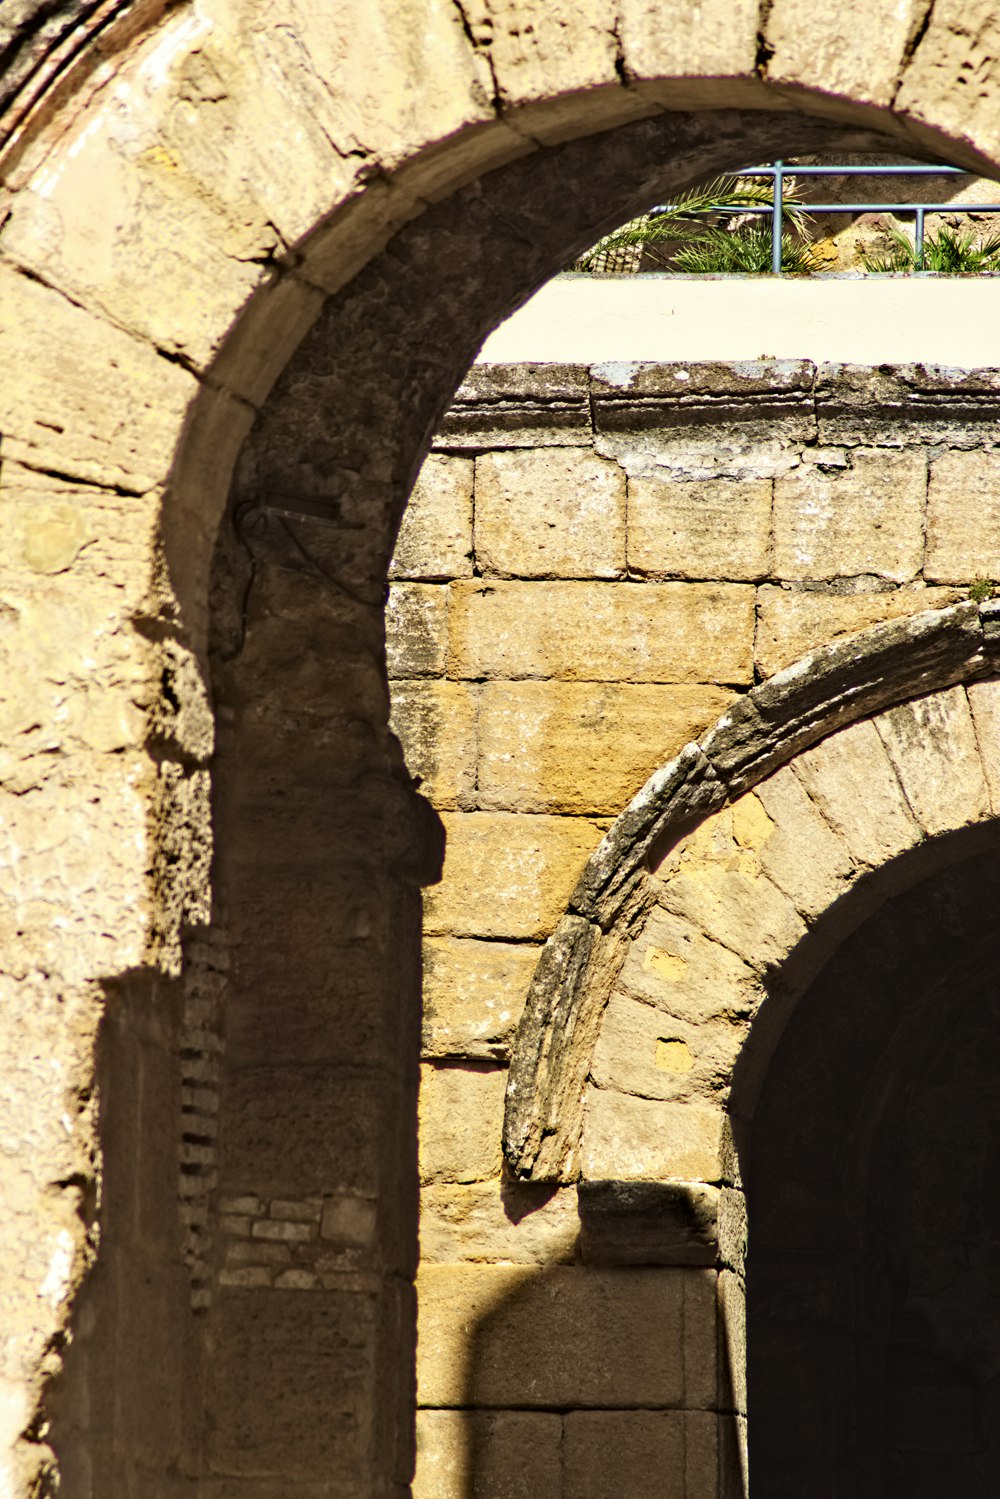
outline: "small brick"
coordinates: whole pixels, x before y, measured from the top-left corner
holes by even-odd
[[[278,1243],[262,1242],[258,1240],[235,1241],[227,1247],[227,1262],[260,1263],[283,1264],[291,1259],[291,1251],[287,1245]]]
[[[288,1241],[289,1242],[303,1242],[315,1237],[316,1230],[313,1224],[259,1220],[253,1224],[251,1232],[255,1239]]]
[[[239,1268],[223,1269],[219,1276],[219,1285],[226,1287],[270,1287],[272,1280],[272,1272],[265,1267],[250,1266]]]
[[[318,1222],[322,1212],[322,1203],[319,1199],[296,1200],[275,1199],[271,1202],[269,1211],[272,1218],[295,1222]]]
[[[220,1219],[223,1232],[238,1237],[249,1237],[250,1233],[251,1220],[248,1216],[224,1215]]]
[[[274,1281],[275,1288],[282,1290],[303,1290],[307,1291],[317,1289],[319,1283],[316,1275],[309,1271],[298,1269],[292,1269],[280,1273]]]
[[[243,1195],[239,1196],[225,1197],[220,1200],[220,1212],[224,1214],[246,1215],[255,1216],[260,1213],[262,1206],[261,1199],[253,1195]]]
[[[351,1248],[367,1248],[374,1242],[376,1225],[377,1209],[375,1202],[366,1198],[345,1195],[329,1199],[323,1207],[321,1233],[323,1238]]]

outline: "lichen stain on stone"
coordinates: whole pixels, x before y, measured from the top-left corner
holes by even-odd
[[[677,1074],[689,1073],[695,1063],[690,1049],[684,1041],[674,1038],[658,1038],[655,1047],[655,1066],[657,1070]]]

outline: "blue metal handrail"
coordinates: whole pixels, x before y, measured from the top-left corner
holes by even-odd
[[[782,231],[785,213],[784,202],[784,181],[785,177],[862,176],[954,176],[976,178],[976,173],[952,166],[927,164],[867,166],[831,165],[807,166],[787,166],[781,158],[772,164],[744,169],[732,174],[733,178],[756,177],[771,177],[774,183],[773,203],[768,205],[719,204],[719,213],[762,215],[772,215],[772,273],[782,274]],[[907,203],[897,202],[808,203],[796,206],[809,213],[815,212],[852,214],[866,212],[913,213],[915,220],[915,248],[918,264],[923,265],[925,238],[925,216],[929,213],[961,213],[964,209],[959,205],[912,201]],[[963,211],[978,213],[1000,213],[1000,203],[974,203]],[[651,211],[663,213],[670,204]]]

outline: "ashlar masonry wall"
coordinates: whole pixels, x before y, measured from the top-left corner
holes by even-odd
[[[501,1169],[501,1129],[510,1045],[542,943],[555,928],[588,855],[649,774],[715,721],[738,695],[820,645],[878,623],[960,601],[975,582],[1000,576],[1000,375],[912,368],[876,369],[773,363],[747,366],[477,367],[459,392],[422,470],[396,547],[388,617],[394,724],[411,770],[448,828],[444,880],[426,896],[420,1153],[422,1183],[417,1494],[423,1499],[515,1492],[520,1481],[553,1496],[739,1493],[742,1482],[735,1430],[724,1414],[740,1405],[716,1322],[716,1269],[697,1254],[656,1269],[581,1232],[576,1187],[513,1182]],[[655,1065],[676,1070],[685,1060],[664,1045]]]

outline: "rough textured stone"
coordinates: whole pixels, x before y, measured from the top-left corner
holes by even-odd
[[[654,579],[665,578],[755,580],[768,575],[770,558],[772,485],[769,480],[686,482],[669,478],[632,478],[629,485],[628,522],[628,562],[630,570]]]
[[[447,842],[446,867],[442,884],[426,893],[424,930],[433,935],[449,933],[460,936],[543,939],[554,929],[584,862],[599,838],[599,828],[585,819],[486,813],[444,814]],[[489,905],[484,905],[481,894],[485,889],[493,892]]]
[[[473,582],[454,584],[449,607],[449,675],[453,677],[492,678],[540,677],[580,681],[747,683],[751,671],[754,597],[750,586],[669,583],[639,587],[603,583],[565,582],[549,584],[540,597],[530,584],[518,582],[489,584]]]
[[[587,1089],[581,1159],[584,1180],[656,1181],[671,1180],[715,1183],[724,1179],[723,1113],[720,1105],[645,1099],[594,1086]]]
[[[740,84],[749,96],[756,80],[758,12],[751,0],[742,0],[725,10],[709,10],[687,2],[676,6],[670,27],[665,27],[655,0],[625,0],[620,7],[620,28],[628,75],[639,80],[652,80],[651,94],[679,107],[708,107],[724,98],[743,97]],[[686,94],[683,83],[692,79]]]
[[[915,578],[922,566],[926,475],[925,459],[921,453],[852,450],[849,468],[826,473],[820,465],[805,465],[774,483],[774,569],[779,578],[820,579],[873,574],[901,584]]]
[[[751,1013],[761,998],[759,979],[752,969],[731,950],[705,936],[698,927],[660,908],[653,907],[630,949],[619,978],[619,987],[663,1011],[667,1015],[694,1024],[728,1014],[734,1017]]]
[[[887,592],[844,594],[798,591],[766,585],[758,591],[755,663],[760,676],[766,678],[787,667],[803,655],[841,636],[863,630],[874,624],[955,603],[959,596],[957,590],[946,588],[905,587]]]
[[[506,366],[474,365],[468,371],[441,423],[434,444],[454,449],[485,450],[495,447],[590,446],[592,441],[588,372],[584,367],[539,365]]]
[[[431,453],[425,460],[407,503],[389,570],[389,578],[439,581],[472,576],[472,520],[473,464],[468,459]]]
[[[741,816],[736,807],[719,812],[679,843],[655,872],[660,886],[656,896],[659,904],[731,950],[752,966],[764,969],[781,962],[806,932],[802,919],[789,899],[763,873],[760,851],[772,834],[772,825],[761,807],[757,816]]]
[[[660,1411],[570,1413],[566,1418],[564,1444],[565,1492],[583,1499],[606,1499],[614,1493],[627,1493],[631,1499],[695,1499],[696,1495],[714,1493],[718,1483],[717,1465],[714,1461],[718,1417],[708,1413]]]
[[[773,824],[772,831],[760,850],[761,866],[770,879],[789,897],[807,920],[813,919],[831,906],[847,889],[857,870],[847,848],[812,802],[791,768],[786,768],[758,785],[754,794]]]
[[[973,717],[980,756],[994,814],[1000,811],[1000,683],[994,682],[971,683],[966,690]]]
[[[535,1488],[550,1499],[562,1499],[562,1421],[559,1415],[519,1412],[468,1412],[422,1409],[417,1412],[417,1465],[413,1488],[414,1499],[516,1499]]]
[[[475,484],[475,545],[477,566],[484,577],[537,578],[618,578],[625,574],[625,476],[615,464],[584,454],[567,454],[557,449],[487,453],[477,458]]]
[[[429,1265],[420,1270],[417,1289],[424,1311],[418,1357],[418,1397],[423,1406],[452,1407],[472,1404],[490,1407],[675,1407],[699,1403],[705,1385],[714,1390],[715,1348],[714,1285],[710,1302],[704,1292],[703,1271],[666,1268],[605,1269],[554,1267],[541,1274],[533,1267]]]
[[[854,860],[875,868],[918,842],[921,835],[877,731],[871,722],[859,723],[814,747],[796,760],[793,769],[813,801],[846,844]]]
[[[981,820],[989,811],[989,798],[974,726],[963,686],[894,708],[874,721],[899,778],[910,809],[929,835]]]
[[[861,2],[841,6],[833,13],[817,18],[804,0],[774,0],[766,19],[766,45],[770,54],[766,72],[768,81],[805,88],[815,88],[859,102],[885,106],[892,102],[897,88],[900,69],[927,15],[925,0],[904,0],[903,4],[873,10]]]
[[[581,1251],[586,1262],[600,1264],[715,1265],[719,1255],[719,1223],[720,1193],[717,1188],[685,1183],[609,1182],[585,1181],[579,1184]]]
[[[424,942],[423,997],[424,1001],[423,1048],[427,1057],[461,1056],[500,1060],[507,1057],[540,949],[530,944],[472,940],[449,937],[427,937]]]
[[[930,468],[927,513],[927,552],[925,571],[928,580],[947,583],[1000,578],[1000,466],[1000,454],[991,451],[945,453],[935,459]]]
[[[461,1262],[514,1263],[544,1265],[574,1261],[580,1232],[576,1193],[572,1187],[554,1189],[546,1185],[501,1181],[464,1185],[427,1186],[422,1190],[420,1228],[421,1259],[424,1264]]]
[[[746,1032],[746,1019],[736,1014],[694,1025],[623,994],[613,994],[603,1015],[591,1066],[591,1077],[598,1087],[649,1099],[681,1100],[695,1098],[713,1100],[725,1087]]]
[[[401,741],[408,770],[423,793],[437,809],[465,809],[475,805],[477,754],[477,690],[464,684],[438,680],[395,680],[392,686],[391,728]]]
[[[413,678],[443,676],[446,658],[445,616],[448,605],[448,590],[441,585],[405,582],[399,582],[391,585],[386,610],[389,678]]]
[[[427,1064],[421,1068],[419,1141],[421,1181],[426,1183],[483,1181],[499,1176],[501,1160],[501,1137],[506,1074],[503,1070]]]
[[[524,812],[614,813],[632,798],[656,767],[671,759],[678,748],[714,722],[733,695],[707,687],[530,682],[485,684],[481,697],[479,804],[486,809]]]

